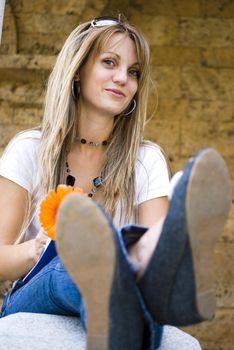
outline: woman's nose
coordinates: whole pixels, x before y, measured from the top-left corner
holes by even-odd
[[[118,69],[116,69],[113,76],[113,81],[120,84],[125,84],[127,81],[128,76],[127,71],[126,69],[122,68]]]

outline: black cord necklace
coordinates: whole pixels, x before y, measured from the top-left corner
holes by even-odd
[[[103,146],[107,146],[110,142],[111,141],[105,140],[104,140],[100,142],[89,141],[83,138],[76,137],[76,140],[81,144],[86,144],[92,146],[97,147],[101,145]]]
[[[99,177],[95,177],[92,181],[93,181],[93,187],[89,193],[88,194],[89,197],[93,197],[94,194],[97,190],[102,184],[102,178],[101,176],[97,176]],[[67,160],[66,162],[66,170],[67,174],[66,181],[66,185],[71,186],[73,187],[75,183],[76,179],[73,175],[70,174],[70,170],[69,165]]]

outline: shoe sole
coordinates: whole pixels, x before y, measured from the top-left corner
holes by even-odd
[[[68,272],[82,293],[85,302],[87,319],[87,350],[108,350],[109,299],[115,262],[115,254],[113,234],[108,222],[104,215],[91,199],[87,198],[82,195],[73,193],[67,196],[62,203],[58,211],[56,232],[57,236],[56,245],[60,256]]]
[[[190,245],[192,253],[196,288],[196,300],[199,316],[204,320],[213,319],[216,306],[212,267],[214,246],[223,231],[225,223],[227,219],[231,204],[231,187],[229,175],[224,161],[220,155],[213,149],[206,149],[202,153],[195,163],[191,172],[186,195],[186,214]]]

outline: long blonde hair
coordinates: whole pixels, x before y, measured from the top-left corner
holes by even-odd
[[[149,68],[150,58],[149,45],[141,33],[134,27],[125,22],[118,25],[94,28],[89,26],[90,22],[86,22],[74,29],[67,39],[58,57],[48,82],[42,126],[42,136],[39,151],[39,157],[40,185],[44,194],[61,183],[65,183],[66,177],[65,168],[66,156],[77,134],[77,125],[78,113],[77,102],[73,99],[71,88],[74,77],[77,71],[85,62],[91,53],[95,55],[99,52],[112,35],[116,33],[123,33],[131,38],[135,43],[140,69],[140,74],[136,98],[137,106],[129,118],[124,116],[124,112],[116,116],[109,146],[107,150],[107,159],[102,172],[104,205],[105,210],[113,217],[117,203],[121,200],[125,219],[130,218],[133,212],[135,189],[135,166],[139,147],[143,139],[143,131],[146,118],[147,104],[150,76]]]

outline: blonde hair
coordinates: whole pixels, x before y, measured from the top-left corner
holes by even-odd
[[[77,102],[73,99],[71,88],[74,77],[77,71],[85,62],[90,54],[97,54],[108,41],[111,36],[117,33],[127,35],[134,41],[138,58],[140,73],[137,93],[135,97],[137,101],[137,106],[130,117],[125,117],[124,112],[115,117],[114,125],[111,137],[111,141],[107,149],[107,159],[102,172],[103,184],[102,188],[104,200],[103,206],[112,217],[115,212],[117,203],[121,201],[125,219],[129,218],[133,213],[135,190],[135,166],[139,147],[143,139],[143,132],[146,118],[148,94],[150,77],[149,71],[150,61],[149,45],[141,33],[134,27],[125,22],[118,25],[94,28],[90,27],[90,21],[80,25],[70,34],[57,58],[54,68],[49,78],[45,101],[44,116],[42,124],[42,136],[39,151],[39,167],[42,191],[46,194],[50,189],[54,189],[57,185],[66,181],[65,165],[67,153],[70,149],[72,143],[77,135]]]

